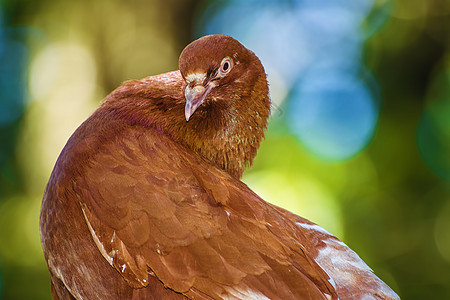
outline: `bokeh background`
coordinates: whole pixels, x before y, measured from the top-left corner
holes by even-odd
[[[404,299],[449,299],[450,292],[450,2],[446,0],[320,0],[250,1],[105,0],[55,1],[0,0],[0,299],[50,299],[49,279],[39,239],[39,211],[44,188],[57,157],[72,132],[99,105],[99,101],[122,82],[177,69],[177,58],[183,47],[195,38],[208,33],[224,33],[236,37],[261,58],[268,74],[273,105],[270,125],[253,167],[245,173],[244,181],[266,200],[287,208],[318,223],[347,243]]]

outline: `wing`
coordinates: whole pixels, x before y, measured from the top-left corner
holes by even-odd
[[[264,202],[245,185],[186,149],[155,129],[131,126],[120,131],[112,141],[104,143],[86,160],[84,169],[74,181],[73,188],[92,237],[105,260],[119,272],[131,288],[145,288],[154,275],[167,287],[190,297],[243,298],[299,299],[335,298],[336,294],[328,276],[310,256],[308,252],[311,246],[306,238],[280,210]]]
[[[284,216],[289,219],[291,224],[298,225],[297,230],[301,231],[307,239],[312,247],[308,249],[310,255],[328,275],[332,278],[330,281],[336,290],[339,299],[400,299],[398,295],[386,284],[374,274],[371,268],[352,250],[344,243],[321,227],[307,220],[278,207],[273,208],[277,210]]]

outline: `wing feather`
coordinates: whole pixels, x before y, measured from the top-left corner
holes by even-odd
[[[309,294],[311,299],[323,298],[327,295],[335,295],[334,289],[328,281],[329,277],[308,254],[304,245],[308,240],[293,229],[291,222],[270,205],[264,202],[245,185],[155,130],[131,126],[116,135],[113,143],[102,145],[90,159],[83,172],[75,181],[74,187],[88,226],[99,250],[133,288],[146,287],[149,282],[149,276],[155,276],[167,286],[177,292],[189,295],[208,295],[214,298],[233,298],[252,293],[271,298],[281,295],[286,299]]]

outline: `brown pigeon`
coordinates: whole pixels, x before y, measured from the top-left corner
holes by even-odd
[[[183,50],[179,62],[180,70],[125,83],[105,98],[102,104],[72,135],[56,162],[44,195],[40,220],[42,243],[52,282],[52,291],[54,299],[330,299],[399,299],[346,244],[311,222],[263,200],[239,180],[245,168],[251,164],[266,129],[270,106],[266,76],[263,66],[255,54],[233,38],[223,35],[209,35],[194,41]]]

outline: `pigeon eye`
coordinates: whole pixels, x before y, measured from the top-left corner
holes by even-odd
[[[228,71],[230,66],[228,61],[225,61],[223,65],[221,71],[224,73]]]
[[[233,65],[231,58],[227,57],[222,60],[221,65],[219,71],[219,76],[225,76],[231,69]]]

